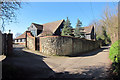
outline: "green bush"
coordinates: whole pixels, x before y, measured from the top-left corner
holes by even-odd
[[[112,44],[111,48],[110,47],[109,58],[111,59],[112,62],[117,62],[118,63],[119,62],[119,59],[120,59],[119,56],[120,55],[120,40],[115,42],[115,43]],[[119,59],[118,58],[119,58]]]

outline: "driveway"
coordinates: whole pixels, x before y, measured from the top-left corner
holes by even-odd
[[[110,67],[110,63],[111,63],[108,56],[109,56],[109,47],[107,46],[108,47],[103,47],[99,50],[91,52],[92,53],[87,53],[87,54],[76,57],[53,57],[45,58],[44,60],[47,65],[54,71],[57,73],[58,73],[59,77],[58,75],[57,77],[73,78],[95,78],[93,79],[102,78],[107,78],[108,74],[108,71]]]
[[[16,70],[15,71],[16,75],[18,74],[20,76],[15,77],[14,75],[12,75],[9,77],[6,78],[11,78],[11,76],[16,78],[29,78],[34,80],[35,78],[39,79],[40,78],[54,78],[52,77],[59,78],[86,78],[93,79],[102,78],[106,78],[108,74],[108,70],[110,66],[110,61],[108,57],[109,53],[109,47],[107,46],[95,51],[88,53],[84,55],[74,57],[50,56],[46,56],[36,51],[32,51],[23,49],[18,47],[14,48],[14,52],[12,56],[11,57],[7,57],[3,62],[3,64],[9,64],[11,66],[15,67]],[[3,67],[4,73],[5,74],[6,70],[4,66],[4,69]],[[17,72],[19,72],[20,70],[20,73],[16,73]],[[4,79],[6,76],[4,75]],[[9,73],[8,74],[9,76]]]

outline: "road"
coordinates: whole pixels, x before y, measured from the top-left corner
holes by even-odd
[[[70,77],[73,78],[71,77],[80,78],[104,78],[108,76],[108,71],[110,67],[110,63],[111,63],[108,56],[109,56],[109,51],[108,47],[103,47],[102,49],[86,54],[81,56],[75,57],[55,57],[45,58],[44,60],[49,67],[54,71],[58,73],[64,73],[60,75],[62,76],[56,76],[59,77],[66,77],[66,78]]]
[[[107,46],[95,51],[79,56],[73,57],[54,56],[46,56],[36,51],[24,50],[26,49],[18,48],[14,48],[14,52],[12,56],[10,57],[8,57],[2,62],[6,64],[8,63],[11,66],[13,66],[17,68],[17,72],[21,71],[22,73],[16,78],[20,78],[22,75],[22,78],[31,78],[33,79],[38,78],[36,79],[43,78],[54,78],[52,77],[59,78],[86,78],[93,79],[102,78],[106,78],[108,75],[108,70],[110,66],[110,62],[111,63],[108,57],[109,55],[109,47]]]

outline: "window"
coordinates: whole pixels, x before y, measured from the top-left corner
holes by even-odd
[[[20,42],[20,39],[17,41]]]
[[[17,40],[14,41],[17,42],[18,42],[18,38]]]
[[[25,39],[22,39],[22,42],[25,42]]]
[[[20,42],[22,42],[22,39],[20,39]]]

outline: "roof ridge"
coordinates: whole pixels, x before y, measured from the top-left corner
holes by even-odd
[[[61,20],[53,21],[52,22],[44,23],[45,24],[51,23],[59,21],[63,21],[64,19]],[[43,25],[43,24],[42,23],[42,25]]]
[[[59,20],[50,22],[47,22],[50,23],[60,21],[64,21],[64,19]],[[33,22],[32,24],[42,25],[44,24],[38,24]],[[46,24],[47,24],[47,23],[43,23]]]
[[[89,25],[91,26],[83,26],[86,27],[94,27],[94,25]]]
[[[32,23],[33,24],[37,25],[41,25],[43,24]]]
[[[22,36],[22,37],[26,34],[26,30],[24,33],[15,38],[16,39],[20,39],[18,38]]]

